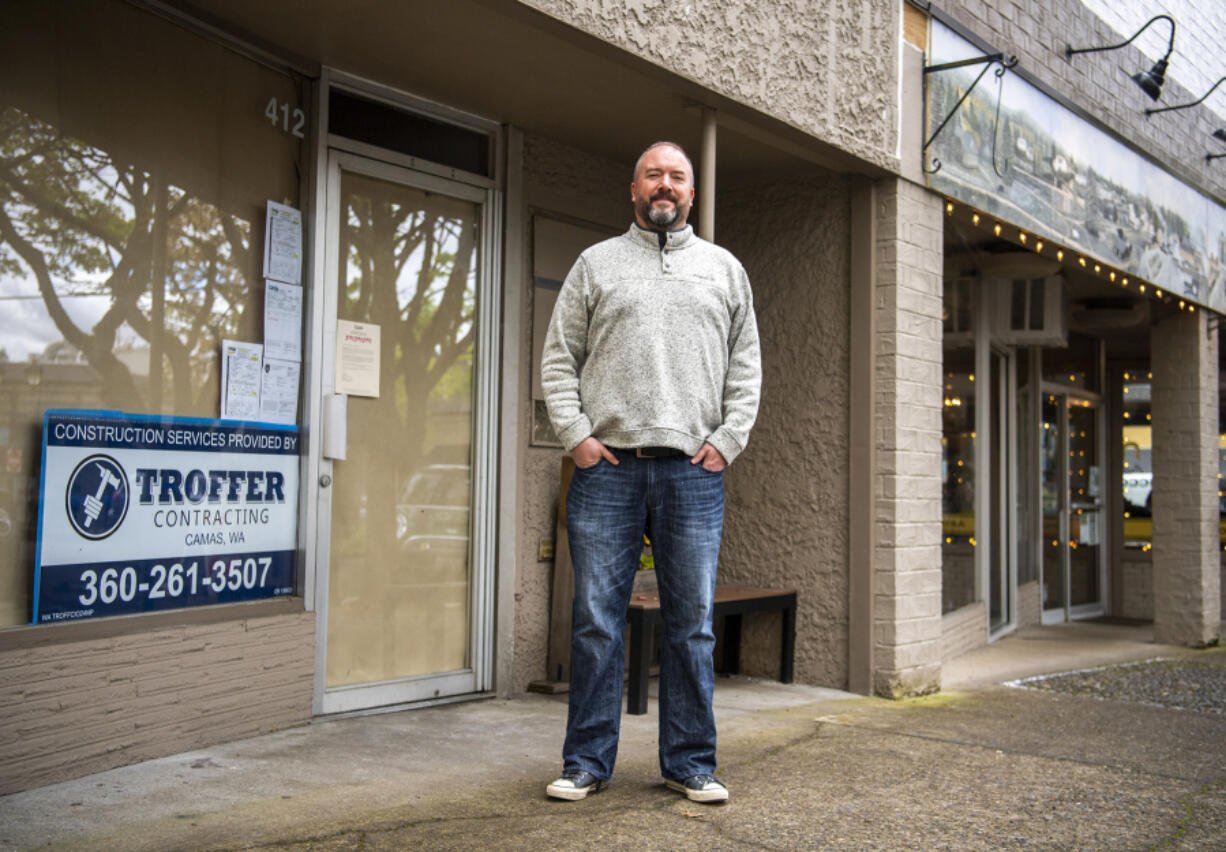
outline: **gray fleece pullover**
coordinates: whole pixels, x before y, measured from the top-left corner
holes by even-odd
[[[739,262],[727,251],[694,235],[691,226],[669,233],[662,249],[658,233],[632,225],[627,233],[592,246],[583,252],[562,285],[544,344],[541,377],[549,415],[559,439],[568,451],[591,435],[610,447],[669,446],[693,455],[708,441],[731,463],[745,447],[758,410],[761,379],[759,340],[748,277]]]

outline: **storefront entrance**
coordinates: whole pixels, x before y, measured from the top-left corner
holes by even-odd
[[[1105,504],[1100,406],[1098,400],[1052,389],[1044,395],[1041,441],[1043,534],[1042,595],[1042,622],[1046,624],[1102,615],[1105,611]]]
[[[348,152],[331,150],[328,159],[325,287],[321,354],[325,408],[321,440],[314,443],[320,458],[316,605],[324,626],[316,692],[319,712],[327,713],[442,699],[489,689],[492,556],[491,434],[489,309],[491,280],[492,189]]]

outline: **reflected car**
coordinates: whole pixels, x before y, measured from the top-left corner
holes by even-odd
[[[1133,513],[1141,513],[1146,514],[1152,509],[1152,472],[1128,472],[1123,474],[1123,495],[1127,510]]]
[[[401,547],[419,550],[430,550],[442,546],[452,549],[462,542],[466,544],[469,533],[470,471],[469,465],[435,464],[427,467],[412,476],[404,488],[396,506],[396,535]]]

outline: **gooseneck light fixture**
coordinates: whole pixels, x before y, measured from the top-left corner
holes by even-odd
[[[1145,112],[1147,116],[1158,113],[1184,109],[1192,107],[1201,103],[1222,83],[1226,80],[1226,76],[1223,76],[1203,95],[1198,99],[1188,103],[1158,108],[1146,108]]]
[[[1215,130],[1213,134],[1212,134],[1214,138],[1226,143],[1226,127]],[[1226,153],[1221,153],[1217,154],[1207,154],[1205,160],[1210,161],[1226,157]]]
[[[1147,71],[1139,72],[1130,77],[1152,100],[1158,100],[1172,50],[1175,34],[1175,20],[1168,15],[1162,14],[1152,18],[1125,42],[1107,46],[1084,48],[1074,48],[1070,45],[1066,45],[1065,56],[1070,59],[1074,54],[1109,51],[1124,47],[1131,43],[1154,22],[1164,19],[1170,23],[1171,31],[1166,54]]]

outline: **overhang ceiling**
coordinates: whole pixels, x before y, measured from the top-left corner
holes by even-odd
[[[1120,287],[1079,267],[1071,252],[1063,263],[1052,262],[1052,266],[1062,278],[1070,307],[1070,330],[1106,340],[1108,358],[1148,358],[1151,322],[1177,309]],[[996,236],[986,229],[971,227],[964,222],[946,220],[944,247],[947,277],[992,265],[992,259],[1004,255],[1025,255],[1029,250],[1013,242]]]
[[[696,154],[700,146],[700,104],[719,110],[718,164],[721,176],[793,168],[808,161],[833,170],[877,174],[879,170],[770,117],[715,94],[686,79],[511,0],[402,0],[349,0],[343,3],[319,0],[199,0],[194,4],[171,3],[180,12],[284,59],[309,73],[320,66],[332,67],[479,116],[518,127],[615,160],[631,161],[649,140],[674,139]]]

